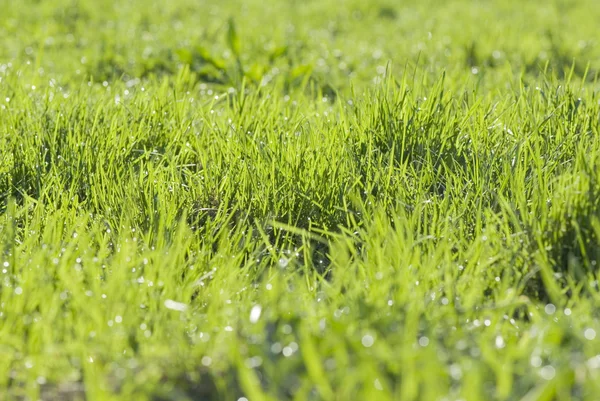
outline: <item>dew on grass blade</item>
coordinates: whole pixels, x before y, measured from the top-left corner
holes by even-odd
[[[251,323],[257,323],[261,315],[262,309],[263,308],[259,305],[254,305],[251,310],[250,314],[250,318],[249,318]]]
[[[542,361],[543,362],[541,357],[537,355],[532,355],[530,359],[530,364],[534,367],[539,367],[542,365]]]
[[[455,363],[451,365],[450,364],[449,370],[450,376],[455,380],[460,380],[462,377],[462,371],[461,366]]]
[[[282,345],[278,342],[276,342],[271,345],[270,350],[273,354],[279,354],[282,350]]]
[[[600,355],[597,355],[587,360],[586,362],[587,368],[595,370],[600,369]]]
[[[263,362],[262,358],[259,356],[256,356],[246,359],[245,363],[247,367],[251,369],[253,368],[257,368],[261,366]]]
[[[588,340],[594,340],[596,337],[596,331],[592,328],[587,328],[584,332],[584,337]]]
[[[187,305],[183,303],[179,302],[169,299],[165,300],[164,305],[167,309],[183,312],[187,309]]]
[[[548,315],[552,315],[555,313],[556,309],[555,305],[554,305],[550,303],[546,305],[544,309],[546,314]]]
[[[544,365],[540,370],[540,375],[543,379],[547,380],[551,380],[555,377],[556,373],[556,372],[555,368],[551,365]]]
[[[283,257],[279,259],[278,263],[281,268],[284,269],[288,266],[289,262],[289,260],[287,258]]]
[[[382,391],[383,389],[383,387],[379,379],[378,378],[374,380],[374,386],[377,390]]]
[[[373,336],[369,334],[367,334],[363,336],[361,342],[364,347],[368,348],[372,346],[373,346],[375,340]]]

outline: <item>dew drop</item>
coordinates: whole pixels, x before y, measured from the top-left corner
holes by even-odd
[[[260,305],[256,305],[252,307],[249,318],[251,323],[257,323],[261,315],[262,309]]]
[[[368,334],[363,336],[361,342],[363,346],[367,348],[371,347],[374,343],[374,339],[372,335]]]
[[[544,310],[547,315],[551,315],[555,313],[556,309],[555,305],[554,305],[550,303],[545,306]]]
[[[547,380],[551,380],[555,377],[556,373],[556,372],[555,368],[551,365],[546,365],[540,369],[540,375],[543,379]]]
[[[375,379],[374,382],[374,386],[378,391],[382,391],[383,389],[383,387],[379,379]]]
[[[591,328],[587,328],[584,332],[584,337],[588,340],[594,340],[596,337],[596,332],[595,330]]]

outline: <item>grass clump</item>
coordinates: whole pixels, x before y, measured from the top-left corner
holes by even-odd
[[[590,0],[571,5],[534,1],[515,11],[516,2],[409,2],[402,6],[381,0],[292,4],[274,0],[266,10],[259,2],[204,4],[186,0],[135,2],[54,1],[6,3],[0,33],[0,202],[0,400],[357,400],[546,400],[595,399],[600,371],[598,269],[600,233],[600,155],[597,45],[591,39],[597,14]]]

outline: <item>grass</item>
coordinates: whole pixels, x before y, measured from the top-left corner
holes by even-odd
[[[145,1],[1,1],[0,48],[0,400],[417,400],[594,400],[600,390],[600,294],[597,262],[600,258],[600,49],[594,35],[599,13],[594,2],[537,1],[414,1],[401,5],[389,1],[249,2]]]

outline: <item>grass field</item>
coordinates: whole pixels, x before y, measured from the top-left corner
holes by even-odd
[[[316,1],[80,0],[0,1],[0,400],[147,400],[151,401],[400,400],[487,400],[556,401],[600,399],[600,82],[600,45],[597,26],[600,10],[594,0]]]

